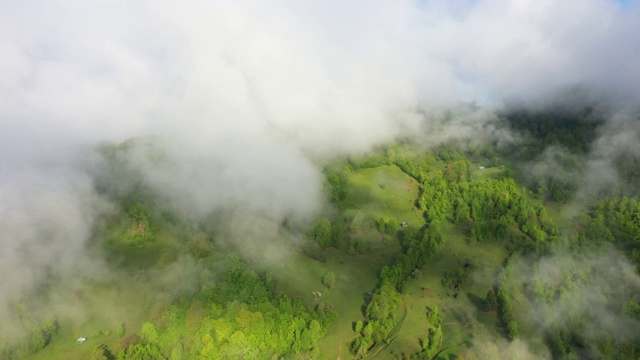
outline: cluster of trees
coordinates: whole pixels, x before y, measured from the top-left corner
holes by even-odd
[[[462,289],[471,284],[472,280],[471,275],[476,267],[472,264],[468,263],[461,268],[455,271],[447,272],[446,270],[441,281],[443,286],[454,290]]]
[[[578,356],[574,349],[571,345],[571,333],[566,326],[558,326],[548,331],[547,337],[547,341],[549,348],[555,359],[566,360],[577,360]]]
[[[583,226],[579,234],[582,240],[598,243],[616,241],[620,243],[634,246],[640,246],[640,202],[637,198],[621,197],[615,197],[600,200],[593,206],[592,210],[583,216]]]
[[[199,293],[156,305],[152,311],[152,317],[135,336],[124,337],[121,342],[122,349],[116,354],[119,360],[157,359],[168,358],[177,360],[190,358],[211,359],[226,359],[276,357],[316,358],[318,354],[317,343],[325,335],[325,331],[337,316],[326,303],[322,303],[314,310],[310,310],[300,301],[275,293],[275,285],[268,275],[257,273],[251,269],[234,254],[226,255],[213,251],[199,260],[201,286]]]
[[[433,359],[436,354],[441,350],[443,339],[443,333],[442,329],[443,317],[438,307],[436,306],[432,309],[428,309],[427,314],[427,319],[432,326],[428,329],[427,337],[421,341],[421,349],[417,354],[413,354],[411,358],[414,359]]]
[[[530,177],[528,183],[542,199],[565,203],[575,194],[580,178],[580,173],[589,170],[585,165],[589,153],[605,122],[604,118],[593,107],[586,106],[579,108],[570,108],[543,109],[535,112],[523,109],[510,109],[501,116],[509,130],[522,134],[520,142],[501,147],[499,151],[502,156],[521,162],[525,160],[538,160],[549,155],[549,150],[553,149],[551,161],[556,163],[558,169],[562,169],[562,174],[548,173]],[[632,152],[622,152],[614,156],[612,164],[619,176],[619,184],[608,189],[601,189],[602,193],[614,194],[637,195],[640,182],[640,157]]]
[[[151,203],[144,203],[135,201],[126,206],[121,204],[120,211],[114,213],[110,216],[103,218],[98,231],[99,236],[104,240],[105,247],[109,249],[109,253],[114,261],[124,261],[132,253],[138,252],[142,253],[157,245],[156,242],[159,234],[163,232],[163,229],[175,224],[172,220],[167,217],[156,209],[152,208]],[[178,253],[167,253],[161,261],[166,265],[173,260]],[[190,252],[193,250],[193,243],[188,243],[186,250]],[[130,264],[134,267],[144,267],[144,264],[138,263],[136,264]],[[146,276],[142,269],[139,276]]]
[[[436,251],[444,245],[444,239],[438,222],[434,222],[421,229],[411,226],[406,227],[400,234],[400,236],[404,249],[403,253],[391,267],[387,266],[383,267],[380,274],[381,284],[388,284],[399,291],[403,291],[407,280],[409,280],[415,270],[423,267],[428,259],[436,253]]]
[[[433,151],[437,159],[446,162],[450,162],[460,160],[464,160],[465,156],[462,151],[462,147],[458,144],[452,143],[447,143],[437,146]]]
[[[508,256],[503,263],[497,275],[498,281],[495,287],[491,287],[488,291],[483,303],[483,307],[485,311],[490,312],[496,311],[505,336],[510,340],[515,340],[519,335],[518,325],[516,320],[512,303],[512,295],[509,291],[518,291],[520,287],[510,285],[516,266],[522,255],[520,251],[515,251]],[[531,254],[538,257],[541,254]]]
[[[433,223],[422,229],[409,226],[403,229],[400,234],[404,249],[403,253],[392,267],[384,266],[380,273],[380,287],[374,291],[371,299],[366,306],[365,315],[365,321],[363,327],[366,331],[356,331],[356,336],[351,345],[351,353],[358,358],[364,357],[370,348],[377,343],[386,339],[395,326],[393,315],[399,303],[400,294],[404,289],[406,282],[414,277],[415,271],[425,265],[426,260],[434,254],[443,243],[443,239],[438,223]]]
[[[616,359],[627,360],[638,359],[640,356],[640,342],[637,337],[617,336],[614,334],[603,331],[598,332],[595,338],[589,338],[589,329],[592,327],[586,323],[592,320],[577,316],[572,316],[566,320],[563,324],[557,324],[546,331],[546,340],[554,359],[565,360],[575,360],[584,358],[591,359]]]
[[[320,219],[316,221],[314,225],[311,227],[309,235],[313,239],[322,247],[327,247],[334,246],[339,244],[338,238],[334,236],[334,231],[332,228],[332,224],[329,219],[325,217],[321,217]],[[339,225],[335,225],[336,229]],[[336,233],[339,231],[335,231]]]
[[[632,153],[621,153],[614,159],[613,164],[618,173],[619,177],[622,181],[624,185],[621,184],[618,194],[626,194],[636,196],[640,194],[640,169],[640,156]]]
[[[512,340],[518,337],[519,333],[517,324],[514,315],[510,297],[507,291],[503,288],[499,288],[497,292],[497,308],[499,317],[508,337]]]
[[[332,247],[346,251],[351,254],[362,253],[368,251],[368,243],[362,241],[355,238],[351,237],[352,233],[360,231],[364,226],[364,217],[360,212],[349,216],[344,216],[340,214],[335,215],[331,220],[327,217],[319,217],[309,229],[307,233],[308,238],[315,241],[313,244],[307,243],[303,247],[303,252],[308,256],[317,260],[325,261],[325,253],[320,251],[322,248]],[[321,249],[318,248],[312,244],[318,245]],[[389,229],[393,229],[390,225]]]
[[[468,176],[464,170],[456,171],[453,165],[446,171],[435,176],[425,182],[417,205],[425,212],[425,217],[430,221],[448,219],[458,222],[471,223],[471,241],[483,242],[494,239],[503,241],[511,239],[532,240],[534,248],[540,248],[557,234],[557,230],[542,204],[530,198],[525,191],[517,187],[512,178],[490,179],[478,179],[467,181]]]
[[[517,323],[515,319],[509,293],[504,288],[500,287],[497,292],[491,287],[488,291],[484,303],[484,310],[488,312],[497,311],[499,318],[507,336],[509,339],[513,340],[518,337],[519,333]]]
[[[124,228],[119,234],[122,241],[133,245],[144,246],[145,243],[155,240],[155,230],[151,225],[151,211],[147,206],[139,202],[135,202],[128,208],[128,215],[129,221],[125,222],[126,229]]]
[[[577,186],[573,179],[560,178],[556,176],[544,176],[539,178],[535,179],[533,186],[535,187],[538,198],[551,201],[565,203],[571,199],[576,192]]]
[[[370,349],[379,342],[386,340],[387,336],[393,329],[395,325],[393,314],[397,307],[400,301],[400,296],[396,289],[387,284],[383,284],[380,288],[376,289],[366,307],[365,314],[366,321],[357,321],[354,329],[356,337],[352,342],[350,348],[351,353],[357,358],[361,358],[365,357]]]
[[[567,239],[569,245],[576,254],[586,251],[592,252],[610,244],[614,244],[625,252],[628,258],[640,269],[640,202],[639,198],[617,197],[600,199],[581,215],[575,234]],[[546,333],[546,340],[555,359],[572,360],[586,356],[590,358],[625,359],[636,359],[640,357],[640,343],[637,336],[620,337],[602,330],[594,340],[588,331],[597,320],[580,313],[567,315],[568,319],[562,323],[550,327]],[[571,301],[570,294],[590,283],[591,274],[588,269],[583,269],[574,264],[571,268],[565,264],[560,282],[554,286],[536,283],[533,289],[532,297],[544,304],[553,304],[559,301]],[[628,319],[629,323],[640,321],[640,308],[633,294],[629,294],[632,299],[616,299],[615,303],[621,303],[620,307],[609,309],[622,319]],[[618,286],[625,287],[624,283]]]
[[[345,171],[345,169],[340,169],[333,167],[326,167],[324,170],[326,180],[325,189],[325,193],[328,194],[330,200],[336,207],[341,208],[344,206],[344,201],[346,197],[347,192],[348,180],[348,171]]]
[[[397,166],[404,172],[412,177],[421,183],[427,179],[428,173],[429,158],[419,157],[398,157],[394,163]]]
[[[599,128],[604,124],[604,119],[598,117],[593,108],[585,107],[581,109],[557,109],[553,111],[546,109],[542,111],[529,111],[524,109],[512,110],[502,116],[510,129],[522,133],[527,142],[524,146],[519,143],[520,151],[515,153],[521,159],[530,159],[539,154],[547,147],[552,145],[565,147],[575,153],[587,153],[590,149],[593,142],[597,137]]]
[[[380,218],[376,224],[377,230],[381,233],[387,234],[392,236],[396,236],[401,227],[401,223],[394,217],[390,217],[388,218]]]

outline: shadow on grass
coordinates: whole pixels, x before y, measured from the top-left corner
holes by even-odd
[[[471,303],[475,306],[477,310],[482,311],[484,311],[484,304],[485,300],[482,298],[472,293],[466,293],[466,294]]]

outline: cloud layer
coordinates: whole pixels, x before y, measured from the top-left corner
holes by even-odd
[[[496,102],[513,96],[527,100],[543,98],[559,87],[582,85],[620,101],[636,101],[640,95],[640,55],[633,50],[640,47],[640,7],[634,2],[623,8],[615,1],[492,1],[306,2],[182,2],[48,2],[30,1],[2,4],[0,46],[4,55],[0,68],[1,90],[0,110],[3,149],[15,163],[18,151],[25,156],[100,139],[122,139],[133,135],[168,134],[205,142],[216,136],[266,136],[292,142],[310,152],[362,149],[399,131],[398,122],[416,121],[406,114],[421,105],[466,100]]]

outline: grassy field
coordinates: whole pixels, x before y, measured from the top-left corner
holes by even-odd
[[[486,168],[480,169],[478,166],[472,173],[476,176],[478,176],[484,178],[497,178],[500,174],[504,173],[504,169],[497,167]]]

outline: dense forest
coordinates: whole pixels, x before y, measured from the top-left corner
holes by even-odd
[[[52,298],[57,280],[12,306],[21,322],[19,337],[0,343],[0,359],[15,359],[322,359],[326,358],[467,359],[530,358],[575,359],[638,359],[640,355],[640,199],[636,194],[638,158],[623,153],[612,160],[612,168],[620,170],[619,186],[580,195],[580,174],[588,170],[589,158],[605,123],[591,108],[579,111],[505,112],[499,119],[499,126],[525,139],[505,144],[494,140],[464,144],[454,141],[426,148],[419,138],[403,138],[381,145],[364,155],[344,155],[319,163],[324,181],[325,205],[313,220],[298,222],[285,220],[270,225],[289,251],[278,262],[258,262],[225,237],[237,236],[224,209],[196,222],[167,205],[145,181],[143,171],[131,159],[142,154],[154,165],[167,160],[152,139],[132,139],[120,144],[102,144],[96,151],[100,166],[92,167],[96,191],[117,205],[96,224],[91,246],[117,274],[99,281],[82,279],[64,298],[83,313],[72,318],[63,312],[36,312],[40,299]],[[555,171],[533,173],[529,170],[549,160],[572,176],[562,176]],[[249,221],[261,223],[259,216],[248,214]]]

